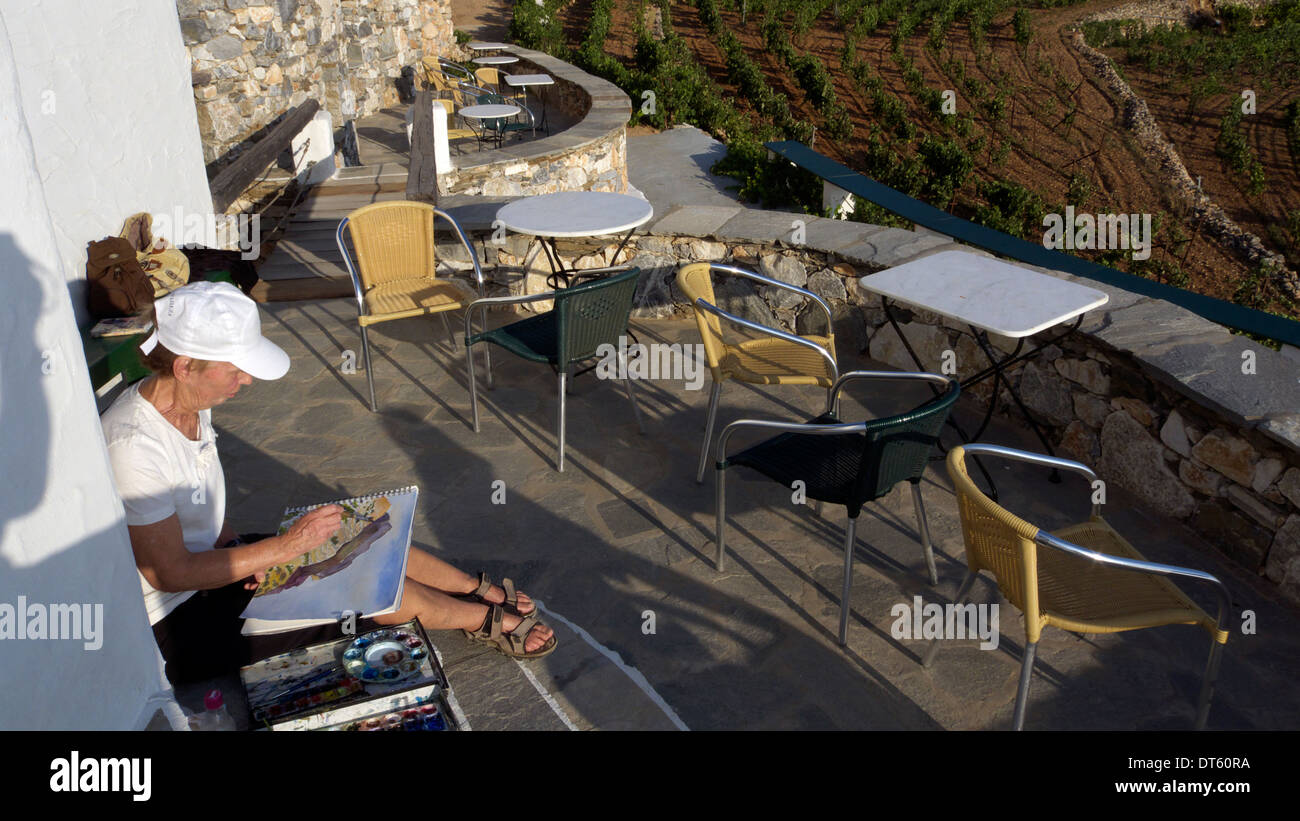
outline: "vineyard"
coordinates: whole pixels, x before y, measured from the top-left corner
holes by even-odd
[[[1153,252],[1141,261],[1122,250],[1073,251],[1123,270],[1254,307],[1300,316],[1264,267],[1253,265],[1207,232],[1126,130],[1122,110],[1070,42],[1080,20],[1119,2],[970,0],[558,0],[517,2],[511,33],[517,42],[550,51],[622,86],[634,100],[634,121],[660,128],[690,122],[728,143],[728,158],[715,170],[735,176],[742,197],[775,206],[820,208],[820,181],[765,160],[764,140],[796,139],[898,190],[967,218],[1035,242],[1043,237],[1043,215],[1073,206],[1076,212],[1154,214]],[[1086,40],[1109,56],[1138,94],[1151,96],[1150,109],[1206,192],[1242,227],[1260,236],[1270,249],[1300,263],[1300,63],[1299,0],[1285,0],[1257,12],[1230,6],[1216,30],[1166,29],[1116,19],[1084,24]],[[895,217],[861,202],[854,219],[894,225]],[[1257,113],[1241,113],[1241,88],[1256,92]]]

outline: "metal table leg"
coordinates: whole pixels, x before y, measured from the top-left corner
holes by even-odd
[[[991,364],[991,374],[994,380],[993,393],[990,402],[990,411],[976,438],[982,434],[999,396],[999,384],[1005,384],[1007,390],[1027,423],[1034,432],[1049,455],[1055,456],[1054,450],[1050,442],[1025,406],[1018,393],[1004,373],[1006,362],[1017,363],[1020,359],[1019,354],[1024,344],[1024,339],[1019,340],[1016,349],[1001,361],[996,359],[986,333],[971,326],[971,332]],[[1060,473],[1053,467],[1048,479],[1054,483],[1061,483]],[[972,384],[985,377],[978,374],[967,382]],[[1035,353],[1046,346],[1041,344],[1029,353]]]
[[[922,362],[904,335],[890,307],[890,300],[886,297],[882,297],[882,303],[888,320],[895,332],[919,370],[925,371],[926,367]],[[973,460],[988,484],[990,496],[995,503],[998,499],[996,487],[989,472],[982,462],[977,456]],[[968,436],[952,414],[949,414],[946,424],[955,429],[963,443],[969,443],[975,440]],[[940,391],[935,385],[926,383],[936,397],[940,395]],[[992,414],[992,405],[980,430],[982,432]],[[941,453],[947,452],[941,440],[936,443]],[[963,384],[963,389],[967,386]]]

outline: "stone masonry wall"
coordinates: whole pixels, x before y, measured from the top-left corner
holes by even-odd
[[[318,100],[337,126],[399,102],[395,82],[404,66],[417,64],[424,55],[460,55],[452,31],[449,0],[176,0],[182,34],[192,62],[192,79],[205,163],[232,157],[240,146],[288,110],[313,97]]]
[[[1088,281],[1078,281],[1108,293],[1111,302],[1086,316],[1082,327],[1011,372],[1011,378],[1060,455],[1094,466],[1100,476],[1155,510],[1186,523],[1242,565],[1272,580],[1291,601],[1300,603],[1300,412],[1300,366],[1283,356],[1172,305]],[[838,346],[902,369],[916,369],[875,296],[860,289],[859,277],[926,254],[958,247],[939,235],[739,208],[687,206],[657,217],[646,235],[636,236],[616,258],[613,241],[560,241],[561,256],[579,269],[629,263],[643,268],[634,317],[688,316],[689,308],[673,279],[681,263],[700,260],[728,262],[815,292],[831,305]],[[941,373],[948,358],[963,379],[987,362],[966,329],[938,315],[897,309],[901,329],[928,370]],[[821,311],[780,291],[733,278],[717,279],[719,307],[744,318],[802,333],[821,330]],[[500,294],[545,291],[546,259],[526,237],[512,236],[499,245],[480,237],[480,254]],[[797,220],[806,224],[806,242],[797,245],[780,240]],[[985,380],[966,394],[986,408],[992,390]],[[999,411],[1023,424],[1004,390]],[[1004,353],[1015,348],[1014,340],[993,336],[989,342]],[[463,251],[448,247],[447,257],[469,267]]]
[[[566,191],[588,190],[622,193],[627,189],[625,131],[620,128],[579,148],[557,150],[547,153],[529,153],[494,161],[490,163],[455,169],[439,176],[440,190],[445,194],[463,194],[493,197],[515,197]],[[523,143],[520,149],[527,149],[533,143]],[[509,148],[499,152],[483,152],[495,154],[509,152]]]
[[[437,176],[440,195],[461,194],[494,197],[517,197],[565,191],[585,190],[624,193],[628,189],[626,125],[632,111],[628,95],[609,82],[541,52],[512,46],[506,51],[519,57],[519,62],[508,66],[512,74],[548,73],[556,81],[546,89],[548,110],[562,110],[577,123],[552,135],[519,141],[511,139],[503,148],[455,156],[453,161],[455,168]]]

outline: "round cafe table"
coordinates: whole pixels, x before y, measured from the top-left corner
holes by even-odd
[[[634,230],[653,218],[653,206],[641,197],[607,192],[567,191],[521,198],[505,205],[497,212],[497,219],[508,230],[537,237],[546,251],[554,280],[568,286],[577,271],[565,268],[555,245],[556,238],[593,237],[624,233],[614,256],[621,252]]]
[[[472,62],[481,66],[498,66],[511,64],[519,61],[518,57],[511,55],[498,55],[494,56],[489,56],[474,58]]]
[[[517,106],[506,104],[488,104],[482,105],[468,106],[458,110],[457,114],[464,118],[482,121],[512,117],[520,113],[521,109]],[[484,132],[479,135],[480,149],[482,142],[495,139],[500,148],[504,132],[499,130],[494,137],[486,135],[486,125],[482,125]]]

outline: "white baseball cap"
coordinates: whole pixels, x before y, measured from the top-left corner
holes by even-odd
[[[261,381],[280,379],[289,369],[290,359],[282,349],[261,335],[260,317],[256,303],[230,284],[223,282],[197,282],[177,289],[155,301],[156,329],[140,346],[142,353],[149,354],[159,342],[175,354],[204,360],[228,362]]]

